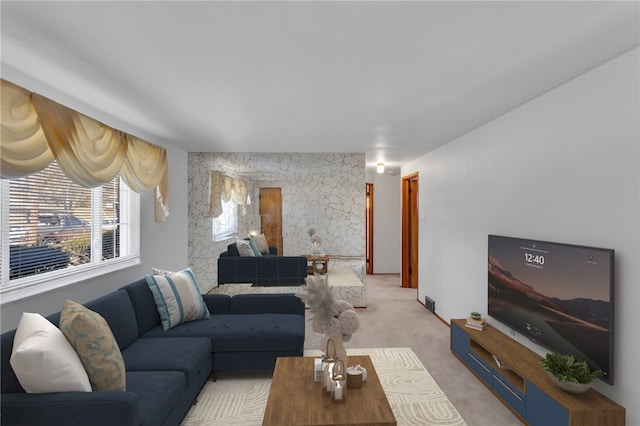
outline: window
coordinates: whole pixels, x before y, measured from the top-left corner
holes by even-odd
[[[222,214],[216,218],[213,219],[213,241],[222,241],[230,238],[237,234],[238,218],[238,214],[237,203],[232,200],[226,202],[222,200]]]
[[[62,172],[55,161],[41,172],[22,178],[2,179],[2,241],[1,245],[2,261],[0,291],[5,302],[8,294],[14,299],[64,285],[127,266],[132,260],[137,264],[139,257],[139,196],[128,188],[118,177],[98,188],[84,188],[70,181]]]

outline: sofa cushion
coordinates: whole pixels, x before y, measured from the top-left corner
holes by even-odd
[[[176,338],[161,337],[157,338],[139,338],[122,352],[127,371],[180,371],[185,374],[187,383],[191,383],[198,375],[199,371],[204,369],[207,377],[211,368],[211,343],[210,339],[198,337],[194,338]]]
[[[137,324],[138,336],[143,334],[160,324],[160,318],[153,295],[147,283],[146,279],[140,279],[119,289],[127,292],[134,310]]]
[[[119,348],[124,348],[132,342],[138,337],[136,315],[131,300],[126,292],[122,291],[115,291],[83,304],[86,308],[99,314],[105,319],[118,344]]]
[[[25,393],[16,376],[10,364],[10,360],[14,338],[16,330],[15,329],[1,334],[0,343],[0,388],[2,394],[17,393]]]
[[[177,371],[136,371],[132,372],[127,372],[127,382],[129,391],[138,395],[138,400],[139,426],[154,426],[163,424],[164,420],[170,413],[179,400],[186,387],[186,379],[184,373]]]
[[[262,314],[266,313],[275,314],[297,314],[304,317],[305,313],[305,305],[299,297],[292,293],[282,293],[278,294],[274,293],[266,293],[262,294],[238,294],[232,297],[230,303],[230,313],[235,314]]]
[[[79,425],[102,426],[139,426],[138,415],[138,395],[132,392],[114,392],[62,392],[35,394],[2,394],[2,412],[1,425],[6,426],[38,426]]]
[[[237,240],[236,244],[237,250],[241,257],[255,257],[255,254],[251,246],[249,241],[243,240]]]
[[[208,318],[210,314],[203,300],[191,269],[189,268],[171,275],[146,275],[145,277],[153,295],[164,330],[168,330],[184,322],[200,319]]]
[[[210,312],[212,312],[215,314],[227,314],[231,313],[231,308],[230,303],[232,298],[230,295],[220,294],[206,294],[202,296]]]
[[[265,257],[256,257],[222,256],[218,258],[218,284],[231,283],[256,283],[259,277],[264,277],[268,275],[269,260]]]
[[[257,347],[261,351],[269,351],[293,349],[300,349],[304,344],[304,317],[298,315],[280,314],[262,314],[258,315],[221,315],[214,318],[214,336],[212,340],[214,351],[255,351]]]
[[[307,274],[307,263],[306,258],[295,256],[278,256],[271,259],[268,263],[267,275],[263,277],[258,277],[258,281],[257,284],[274,285],[281,284],[290,284],[294,283],[300,285],[304,284]]]
[[[264,234],[260,234],[258,235],[254,235],[250,236],[250,239],[254,242],[261,254],[269,254],[270,252],[269,248],[268,243]]]
[[[207,320],[194,321],[180,325],[166,332],[159,326],[146,333],[143,338],[166,336],[175,337],[207,337],[211,339],[212,351],[260,351],[293,350],[300,349],[304,344],[304,316],[293,314],[280,314],[238,315],[233,314],[229,315],[213,315]]]
[[[74,391],[91,392],[91,386],[86,372],[74,349],[59,329],[41,315],[33,313],[23,313],[15,334],[10,363],[22,387],[29,393],[40,393]]]
[[[125,365],[118,345],[105,319],[99,314],[77,303],[67,300],[62,309],[60,319],[60,329],[76,351],[87,373],[94,391],[106,391],[125,390],[126,384]]]
[[[221,253],[221,256],[228,256],[232,257],[236,256],[240,256],[237,250],[236,244],[235,242],[231,244],[230,243],[227,247],[227,249],[225,252]]]

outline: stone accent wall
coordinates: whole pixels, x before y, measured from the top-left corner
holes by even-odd
[[[284,255],[296,255],[310,253],[308,229],[313,227],[323,240],[322,250],[328,255],[354,258],[356,263],[363,263],[365,247],[365,154],[353,153],[190,153],[188,158],[189,222],[189,260],[202,290],[207,291],[217,284],[217,258],[235,238],[221,242],[212,242],[212,221],[207,217],[209,202],[209,170],[215,170],[245,181],[252,201],[245,216],[239,218],[238,238],[245,238],[251,230],[260,230],[258,203],[259,189],[263,187],[278,187],[282,188],[283,250]]]

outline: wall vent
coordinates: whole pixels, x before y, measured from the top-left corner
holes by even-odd
[[[435,301],[432,299],[426,296],[425,297],[425,307],[431,312],[435,314]]]

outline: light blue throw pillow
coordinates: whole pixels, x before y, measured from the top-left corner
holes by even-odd
[[[257,257],[261,257],[262,255],[262,254],[253,240],[249,239],[249,244],[254,253],[255,256]]]
[[[200,292],[190,267],[185,270],[168,275],[145,275],[145,278],[152,293],[165,331],[170,329],[179,324],[190,321],[209,318],[210,314]]]

